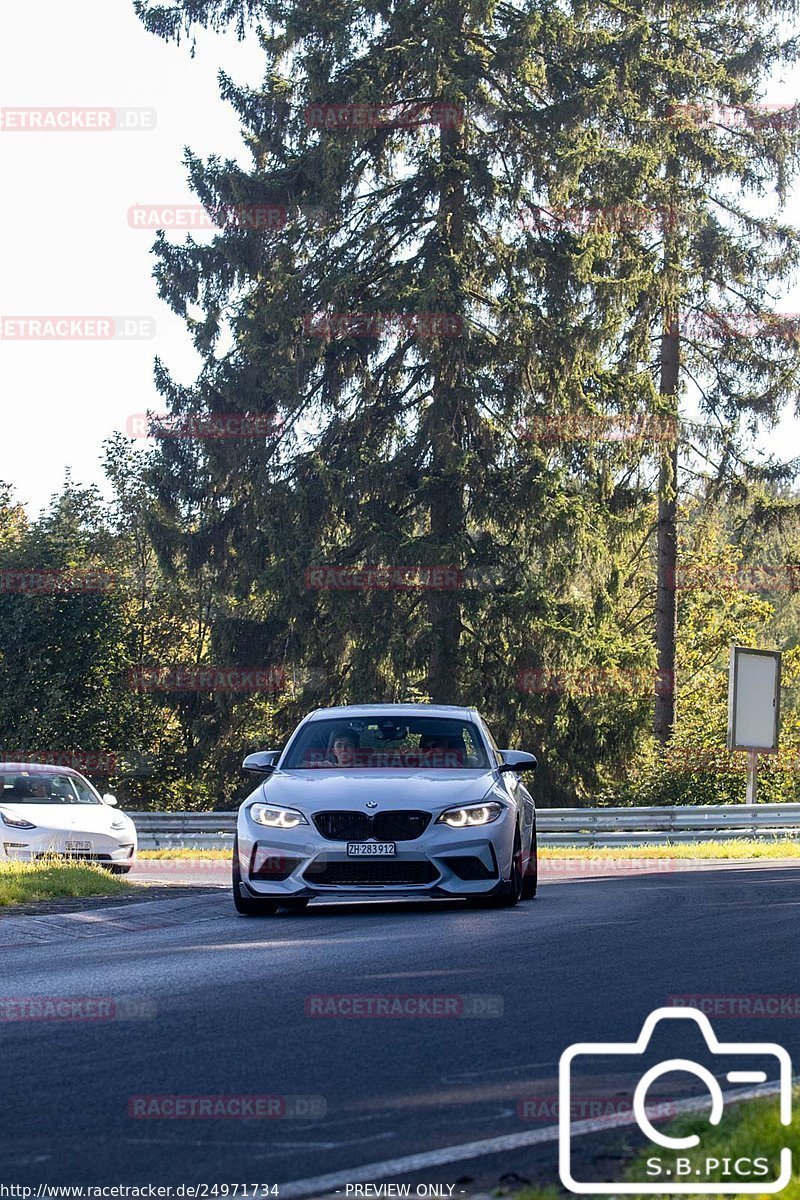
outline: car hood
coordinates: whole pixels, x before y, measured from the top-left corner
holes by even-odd
[[[378,802],[382,808],[423,808],[429,811],[436,811],[459,804],[479,802],[491,791],[497,789],[497,779],[491,771],[435,769],[427,771],[395,769],[323,769],[274,772],[248,799],[297,808],[307,812],[330,809],[362,811],[367,801]],[[499,798],[508,798],[501,790]]]
[[[108,833],[112,822],[120,816],[119,810],[104,804],[98,805],[68,804],[70,805],[24,803],[16,804],[5,802],[0,806],[0,812],[4,812],[15,819],[23,819],[31,822],[37,827],[60,831],[80,831],[88,833]]]

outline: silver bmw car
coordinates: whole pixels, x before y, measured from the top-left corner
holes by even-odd
[[[375,704],[315,710],[300,723],[282,751],[262,751],[245,757],[243,769],[265,777],[239,809],[233,857],[233,898],[238,913],[249,916],[273,914],[278,908],[303,909],[314,897],[459,897],[507,908],[535,896],[537,883],[535,805],[519,774],[536,766],[536,757],[526,752],[498,749],[483,719],[474,708],[420,704]]]

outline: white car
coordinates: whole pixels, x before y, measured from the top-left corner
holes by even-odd
[[[110,794],[101,796],[89,781],[71,768],[34,764],[0,763],[0,861],[33,861],[40,857],[54,854],[94,862],[117,874],[128,873],[136,861],[137,835],[132,820],[116,808],[118,800]]]

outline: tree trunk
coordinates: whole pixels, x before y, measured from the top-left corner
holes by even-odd
[[[430,536],[440,566],[461,568],[466,520],[463,468],[464,408],[462,401],[464,352],[462,336],[440,338],[432,390],[432,401],[427,417],[431,450],[431,475],[429,487]],[[427,607],[431,630],[427,688],[433,703],[457,703],[459,699],[459,651],[462,633],[460,592],[457,586],[428,592]],[[439,196],[438,224],[441,254],[450,274],[450,285],[447,290],[447,305],[461,308],[461,256],[464,245],[464,184],[455,162],[459,156],[463,134],[460,128],[442,127],[440,141],[444,169]]]
[[[680,357],[680,337],[677,312],[672,311],[667,316],[661,341],[660,390],[663,402],[662,421],[674,421],[675,435],[662,450],[658,482],[656,626],[657,670],[654,732],[659,741],[666,743],[672,735],[675,716],[675,671],[677,614],[676,593],[677,541],[678,395]]]

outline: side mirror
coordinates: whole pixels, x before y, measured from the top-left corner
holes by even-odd
[[[242,769],[248,772],[260,774],[270,774],[274,769],[281,755],[282,751],[260,751],[246,756],[242,764]]]
[[[107,793],[102,796],[103,801],[106,805],[113,806],[117,806],[118,802],[117,798],[113,794]]]
[[[498,768],[499,772],[517,772],[527,770],[535,770],[538,765],[536,757],[532,754],[524,751],[502,750],[500,753],[502,761]]]

